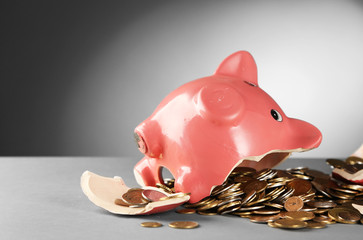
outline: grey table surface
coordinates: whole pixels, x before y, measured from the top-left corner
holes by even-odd
[[[221,216],[183,215],[171,211],[154,215],[142,216],[124,216],[111,214],[92,204],[82,192],[80,186],[80,177],[85,169],[107,177],[121,176],[129,187],[138,187],[134,178],[132,169],[137,160],[129,158],[75,157],[1,157],[0,165],[0,239],[132,239],[223,239],[304,239],[340,239],[363,239],[363,225],[335,224],[323,229],[286,230],[271,228],[266,225],[251,223],[248,219],[231,216]],[[330,169],[325,163],[325,159],[299,159],[291,158],[276,168],[284,169],[289,167],[306,166],[329,173]],[[200,227],[195,229],[173,229],[167,226],[170,221],[191,220],[199,222]],[[140,223],[146,221],[160,221],[164,226],[160,228],[142,228]]]

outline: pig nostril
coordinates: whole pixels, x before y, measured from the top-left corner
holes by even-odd
[[[142,137],[136,132],[135,131],[134,136],[137,146],[141,153],[145,154],[147,151],[147,147]]]

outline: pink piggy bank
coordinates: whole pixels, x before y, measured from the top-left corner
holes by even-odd
[[[195,80],[187,83],[173,91],[161,102],[152,115],[135,128],[135,134],[139,149],[146,156],[133,168],[138,183],[143,186],[153,186],[157,183],[163,183],[161,168],[166,168],[172,173],[175,179],[175,190],[179,192],[190,193],[190,202],[194,203],[209,195],[215,186],[222,184],[233,169],[239,166],[245,166],[257,169],[272,168],[285,159],[293,152],[299,152],[308,150],[318,147],[322,139],[321,132],[311,124],[300,120],[287,117],[275,101],[265,92],[260,88],[257,79],[257,68],[253,58],[247,51],[239,51],[229,56],[222,62],[213,75]]]

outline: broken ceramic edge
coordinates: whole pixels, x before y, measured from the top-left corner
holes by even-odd
[[[363,169],[356,172],[352,174],[347,172],[342,169],[336,168],[335,167],[332,171],[332,174],[334,178],[341,180],[350,182],[356,184],[363,185]],[[363,158],[363,143],[354,153],[349,156]]]
[[[117,205],[114,201],[119,198],[131,188],[127,187],[122,178],[117,176],[113,178],[104,177],[96,174],[89,171],[85,171],[81,177],[81,187],[84,193],[93,204],[115,214],[132,215],[140,215],[156,213],[167,211],[173,209],[182,204],[190,200],[190,195],[186,195],[176,198],[171,198],[166,200],[160,201],[151,202],[144,206],[145,207],[134,208]],[[157,188],[147,187],[152,190],[161,191]],[[170,194],[163,192],[167,197],[174,195]]]
[[[334,168],[332,172],[333,177],[337,179],[344,180],[348,181],[352,183],[363,185],[363,169],[358,171],[353,174],[351,174],[347,172],[342,169],[336,168]]]
[[[308,151],[313,149],[315,148],[295,148],[297,149],[293,149],[285,150],[277,149],[271,150],[261,155],[257,156],[249,156],[238,161],[230,171],[227,175],[222,182],[217,185],[212,186],[209,193],[211,194],[215,187],[219,186],[219,185],[223,184],[223,182],[227,180],[229,176],[234,169],[239,166],[252,167],[247,165],[242,165],[247,163],[244,161],[256,162],[260,162],[263,158],[265,161],[260,163],[265,166],[259,170],[266,168],[272,168],[277,166],[283,162],[294,152],[303,152]],[[134,175],[136,180],[139,185],[144,187],[146,186],[143,180],[143,179],[135,169],[134,170]],[[277,158],[275,163],[274,161],[273,164],[268,166],[268,164],[271,164],[271,161],[269,161],[268,156],[271,156],[271,154],[282,154],[281,158]]]
[[[359,205],[359,204],[352,203],[352,206],[357,210],[363,215],[363,205]]]
[[[363,158],[363,143],[351,156],[362,158]]]
[[[249,156],[238,161],[238,163],[230,170],[229,174],[225,177],[224,181],[226,181],[231,173],[232,173],[234,169],[240,166],[245,167],[250,167],[247,165],[243,165],[243,162],[247,160],[248,161],[258,162],[260,161],[271,154],[278,153],[287,154],[280,159],[278,159],[277,163],[270,166],[266,166],[266,168],[272,168],[277,166],[286,160],[292,153],[297,152],[303,152],[308,151],[313,149],[315,148],[307,148],[309,149],[301,148],[297,148],[295,149],[283,150],[279,149],[271,150],[261,155],[257,156]],[[210,193],[212,193],[215,187],[219,186],[217,185],[216,185],[212,187]],[[269,162],[267,158],[266,160],[268,162]],[[221,182],[220,186],[222,184]]]

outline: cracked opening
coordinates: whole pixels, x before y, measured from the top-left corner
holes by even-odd
[[[256,169],[257,171],[261,170],[265,168],[271,168],[275,167],[290,156],[291,152],[274,152],[267,154],[264,156],[258,161],[254,159],[245,159],[237,166],[242,167],[250,167]]]
[[[160,168],[159,172],[160,170],[159,178],[160,182],[165,185],[169,185],[167,184],[171,182],[169,181],[174,181],[175,178],[168,168],[164,167],[160,167]]]

